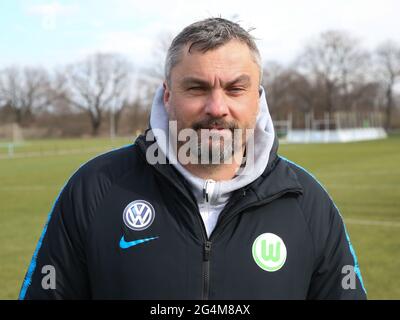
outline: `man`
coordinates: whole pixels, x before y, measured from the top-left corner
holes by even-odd
[[[131,299],[365,299],[366,295],[356,258],[338,210],[327,193],[309,173],[277,154],[278,144],[260,80],[262,76],[261,59],[253,38],[237,24],[220,18],[209,18],[186,27],[173,41],[167,55],[165,81],[156,94],[151,111],[150,128],[130,146],[100,156],[84,165],[70,179],[57,199],[34,255],[21,290],[20,299],[98,299],[102,298]]]

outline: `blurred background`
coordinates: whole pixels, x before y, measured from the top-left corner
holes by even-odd
[[[177,1],[89,0],[83,1],[3,0],[0,6],[0,299],[15,299],[53,202],[65,182],[80,165],[102,152],[133,142],[136,136],[147,127],[150,108],[155,89],[162,83],[165,54],[173,37],[185,26],[197,20],[218,16],[238,22],[255,36],[263,59],[264,75],[262,84],[266,91],[270,111],[281,142],[279,153],[311,171],[333,197],[341,212],[357,254],[369,299],[400,299],[400,58],[400,3],[394,0],[280,1]]]

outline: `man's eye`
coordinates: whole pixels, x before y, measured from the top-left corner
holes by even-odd
[[[190,91],[204,91],[205,89],[206,88],[202,87],[196,86],[198,87],[191,87],[187,89]]]
[[[240,93],[245,90],[243,89],[245,88],[239,87],[231,87],[233,88],[229,88],[228,91],[232,93]]]

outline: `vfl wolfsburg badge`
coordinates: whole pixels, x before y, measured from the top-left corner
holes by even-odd
[[[269,272],[273,272],[277,271],[282,268],[286,260],[287,254],[286,247],[282,239],[278,236],[272,233],[263,233],[256,238],[253,244],[252,249],[252,254],[255,261],[260,268],[264,270]]]

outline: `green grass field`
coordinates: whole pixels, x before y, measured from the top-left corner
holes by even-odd
[[[343,216],[359,261],[369,299],[400,299],[400,136],[395,136],[385,140],[345,144],[287,145],[280,145],[280,154],[299,164],[311,172],[324,185],[335,201]],[[7,149],[0,147],[0,299],[13,299],[17,298],[22,281],[52,204],[66,180],[80,165],[101,152],[130,143],[130,139],[119,139],[112,141],[105,139],[54,140],[27,142],[15,148],[13,159],[7,158]]]

